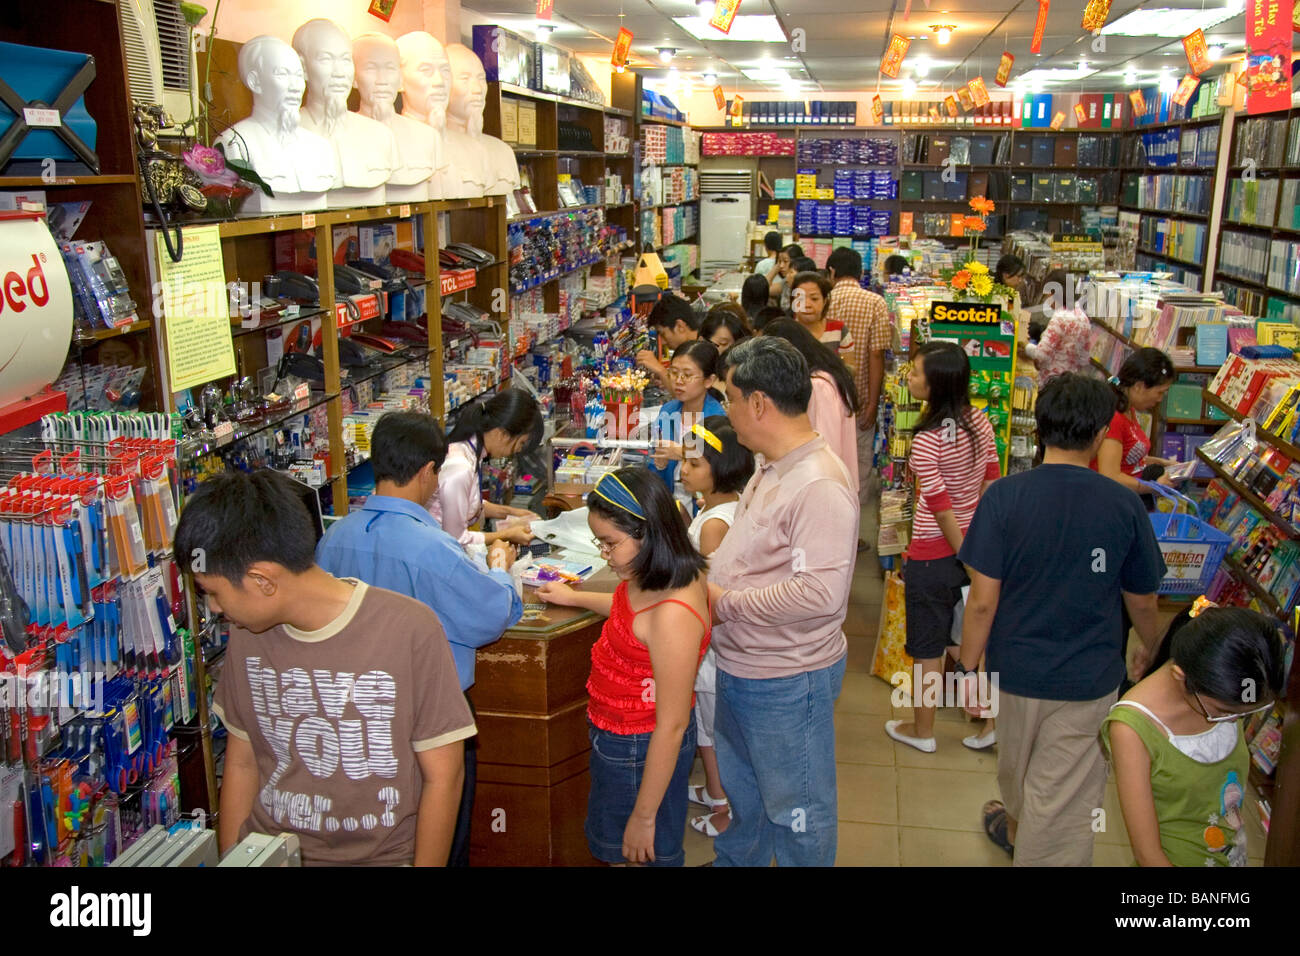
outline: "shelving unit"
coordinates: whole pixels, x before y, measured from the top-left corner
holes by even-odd
[[[1219,264],[1214,276],[1214,288],[1248,314],[1273,319],[1300,319],[1300,280],[1292,267],[1300,249],[1300,135],[1300,109],[1294,108],[1265,116],[1238,120],[1233,130],[1231,159],[1221,205],[1222,227],[1219,242]]]

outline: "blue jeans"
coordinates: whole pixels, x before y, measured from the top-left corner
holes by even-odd
[[[742,679],[719,669],[717,680],[716,751],[720,775],[731,805],[731,822],[715,840],[716,866],[769,866],[774,855],[780,866],[833,866],[837,847],[837,799],[833,705],[839,695],[846,666],[846,657],[828,667],[784,678]]]
[[[589,722],[590,754],[590,790],[585,831],[591,854],[603,862],[613,864],[625,862],[622,849],[624,831],[635,805],[643,777],[651,733],[619,735],[598,728]],[[685,857],[683,846],[688,804],[689,777],[697,748],[694,710],[683,735],[673,775],[656,813],[654,843],[655,860],[647,866],[683,866]]]

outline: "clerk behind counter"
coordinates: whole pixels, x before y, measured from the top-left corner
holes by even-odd
[[[456,425],[449,436],[446,460],[439,474],[437,493],[427,506],[429,511],[447,533],[459,540],[462,546],[490,545],[499,539],[526,546],[532,537],[530,521],[540,519],[534,512],[484,500],[482,494],[482,464],[487,457],[509,458],[535,449],[542,441],[545,421],[536,399],[520,389],[511,388],[464,407],[459,413]],[[480,529],[484,518],[501,518],[521,517],[527,522],[499,531],[484,532]]]

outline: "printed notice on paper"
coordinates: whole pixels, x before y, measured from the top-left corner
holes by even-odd
[[[228,307],[228,295],[218,226],[187,227],[183,231],[183,256],[180,262],[173,262],[166,250],[162,233],[154,235],[161,288],[168,360],[169,390],[174,393],[235,373],[236,367]]]

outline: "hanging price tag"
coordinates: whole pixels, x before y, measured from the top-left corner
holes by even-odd
[[[727,35],[734,19],[737,14],[740,0],[716,0],[713,16],[709,24]]]
[[[1004,52],[1001,57],[998,69],[995,78],[995,83],[1000,87],[1006,87],[1015,59],[1014,55],[1009,52]]]
[[[721,110],[726,109],[726,103],[725,94],[721,85],[716,85],[713,89],[716,107]]]
[[[301,229],[313,229],[316,225],[316,216],[312,213],[303,213],[301,220]]]
[[[880,96],[878,94],[873,96],[871,110],[874,124],[883,124],[883,104]]]
[[[614,67],[621,70],[625,68],[633,38],[633,33],[625,28],[620,28],[614,46],[611,62]]]
[[[903,61],[911,42],[907,37],[894,34],[891,39],[885,55],[881,63],[880,72],[892,78],[897,78]]]
[[[1045,31],[1047,16],[1050,4],[1050,0],[1039,0],[1037,18],[1031,44],[1030,52],[1036,54],[1041,52],[1041,47],[1042,41]]]
[[[1211,66],[1208,54],[1208,46],[1202,29],[1198,29],[1182,39],[1183,44],[1190,71],[1194,76],[1198,76]]]
[[[1058,111],[1054,115],[1049,127],[1054,130],[1059,130],[1063,127],[1066,117],[1066,113]]]
[[[968,84],[974,104],[977,108],[981,108],[989,103],[991,98],[982,77],[977,77]]]

